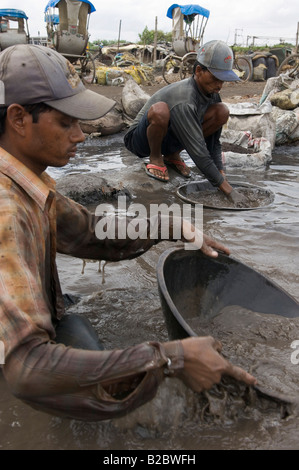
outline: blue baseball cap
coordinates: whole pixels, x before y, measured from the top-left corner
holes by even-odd
[[[233,65],[233,52],[231,48],[224,42],[219,40],[214,40],[208,42],[202,46],[200,48],[197,55],[197,61],[204,66],[218,79],[222,81],[239,81],[240,79],[237,75],[232,69]]]

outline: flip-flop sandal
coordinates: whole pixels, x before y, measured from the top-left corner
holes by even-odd
[[[164,166],[163,167],[152,164],[146,164],[145,162],[144,167],[145,165],[145,171],[147,175],[153,178],[163,182],[167,182],[170,180],[168,179],[164,179],[156,175],[152,174],[149,170],[150,169],[155,169],[160,171],[165,175],[166,171],[167,173],[167,168],[168,167]]]
[[[182,173],[180,167],[183,168],[188,168],[185,162],[181,160],[171,160],[173,161],[164,160],[165,164],[171,167],[172,168],[184,177],[186,178],[190,178],[191,176],[191,172],[187,175]]]

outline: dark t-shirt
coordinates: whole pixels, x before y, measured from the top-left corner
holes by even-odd
[[[170,111],[170,126],[173,133],[199,169],[213,185],[218,186],[225,180],[219,171],[222,167],[221,146],[218,136],[214,141],[212,156],[208,150],[202,129],[202,124],[205,112],[210,105],[221,101],[220,95],[216,93],[207,96],[200,91],[193,77],[191,78],[172,84],[161,89],[150,98],[140,111],[133,122],[128,131],[129,132],[135,129],[143,116],[153,104],[161,101],[167,103]]]

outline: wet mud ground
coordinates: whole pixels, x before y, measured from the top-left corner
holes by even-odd
[[[299,420],[297,408],[286,403],[259,396],[242,385],[223,381],[208,393],[196,394],[188,390],[179,381],[167,379],[152,402],[124,418],[98,423],[86,423],[54,417],[34,410],[12,397],[1,376],[0,383],[0,449],[88,449],[111,450],[154,449],[158,450],[263,449],[299,449]],[[253,171],[227,172],[228,178],[257,185],[275,192],[275,202],[264,208],[248,211],[220,211],[209,209],[204,210],[204,231],[228,245],[233,256],[270,278],[298,300],[299,174],[299,147],[276,147],[270,168]],[[57,259],[63,292],[82,296],[80,302],[72,310],[86,315],[92,322],[107,348],[121,347],[150,339],[167,340],[167,333],[157,288],[156,265],[161,253],[172,244],[163,242],[135,260],[103,264],[87,262],[84,267],[82,260],[59,255]],[[81,147],[75,160],[62,169],[50,169],[50,173],[57,179],[66,174],[98,173],[108,181],[125,186],[133,196],[131,204],[143,202],[149,209],[150,203],[184,204],[176,195],[176,189],[187,181],[170,169],[171,182],[161,183],[146,176],[141,161],[127,152],[122,144],[122,134],[86,141]],[[291,363],[291,342],[298,339],[298,329],[285,327],[284,346],[276,358],[276,367],[280,368],[280,359],[289,365],[284,381],[296,382],[299,366]],[[191,181],[202,180],[201,176],[186,155],[183,156],[192,168]],[[239,355],[234,353],[234,362],[244,364],[245,349],[240,342]],[[242,342],[242,332],[236,340]],[[229,354],[228,344],[223,353]],[[283,387],[283,373],[280,379]]]

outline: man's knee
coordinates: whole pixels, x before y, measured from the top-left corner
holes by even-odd
[[[148,113],[148,118],[149,124],[156,125],[163,127],[164,126],[168,126],[168,125],[170,118],[170,112],[167,103],[163,102],[158,102],[154,104],[153,104],[149,110]]]
[[[219,128],[223,126],[223,125],[227,123],[229,116],[229,110],[227,106],[223,103],[216,103],[212,105],[211,105],[207,110],[204,117],[204,121],[212,118],[214,123]]]
[[[218,103],[217,112],[219,121],[221,122],[221,126],[222,125],[226,124],[229,118],[229,108],[223,103]]]

